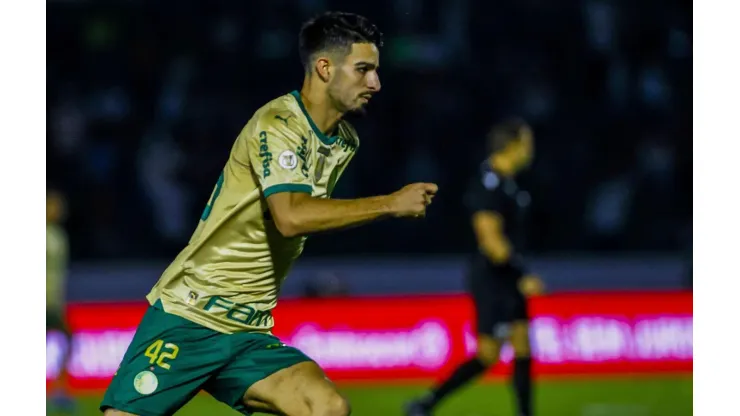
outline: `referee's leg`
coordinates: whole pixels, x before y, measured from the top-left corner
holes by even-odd
[[[494,289],[488,287],[474,288],[472,292],[476,308],[477,334],[477,354],[459,365],[445,380],[440,383],[427,395],[408,404],[405,411],[408,416],[423,416],[430,415],[432,410],[445,398],[461,387],[484,373],[486,369],[497,363],[503,342],[508,338],[508,327],[505,323],[505,303],[496,294]]]
[[[529,319],[527,311],[527,301],[525,296],[518,292],[516,296],[512,296],[509,312],[509,317],[511,321],[509,335],[509,339],[514,351],[514,366],[512,376],[512,383],[516,397],[516,402],[519,416],[532,416],[532,371],[531,346],[529,332]]]

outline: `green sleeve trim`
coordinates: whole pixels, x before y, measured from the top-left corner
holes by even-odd
[[[305,184],[292,184],[288,183],[286,184],[280,184],[274,185],[264,189],[263,194],[265,198],[275,193],[288,192],[307,193],[312,194],[312,186]]]

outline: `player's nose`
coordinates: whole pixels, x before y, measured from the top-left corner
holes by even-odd
[[[366,78],[367,80],[367,88],[372,91],[375,92],[379,92],[381,88],[381,83],[379,77],[376,73],[372,73]]]

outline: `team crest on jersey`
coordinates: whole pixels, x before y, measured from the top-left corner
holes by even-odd
[[[158,378],[153,372],[145,370],[137,374],[134,379],[133,383],[135,390],[139,393],[143,395],[148,395],[153,393],[157,389],[158,385]]]
[[[289,150],[286,150],[279,155],[278,162],[280,166],[286,169],[294,169],[297,165],[297,158],[295,153]]]
[[[311,166],[310,161],[310,153],[308,149],[308,140],[305,136],[301,136],[301,145],[297,149],[297,157],[302,161],[301,168],[301,172],[304,176],[304,177],[308,178],[308,174]]]

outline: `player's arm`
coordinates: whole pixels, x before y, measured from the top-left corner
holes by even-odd
[[[275,224],[283,236],[290,237],[344,228],[358,225],[386,217],[420,216],[424,214],[426,207],[437,190],[436,184],[412,184],[391,195],[348,200],[321,199],[312,197],[312,182],[301,167],[300,149],[303,144],[299,135],[281,124],[270,123],[257,131],[256,137],[249,137],[248,151],[251,164],[260,181],[262,191]]]
[[[285,192],[270,195],[267,199],[268,205],[278,230],[285,236],[289,237],[345,228],[359,225],[390,216],[398,215],[399,211],[393,195],[380,196],[358,199],[343,200],[314,198],[305,193]],[[419,193],[420,211],[424,202],[423,195]]]

